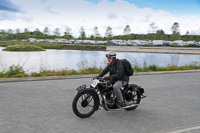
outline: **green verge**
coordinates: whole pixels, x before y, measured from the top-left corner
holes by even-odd
[[[151,65],[147,67],[141,68],[143,67],[136,66],[133,68],[135,72],[148,72],[163,71],[171,71],[186,70],[195,70],[200,69],[200,66],[196,64],[189,64],[191,65],[179,66],[180,67],[173,65],[171,65],[167,67],[159,67],[155,65]]]
[[[38,77],[55,76],[61,76],[74,75],[91,74],[98,74],[104,69],[100,68],[93,67],[91,68],[87,68],[79,70],[68,70],[66,69],[54,71],[50,70],[43,70],[39,72],[34,72],[30,74],[25,73],[23,67],[19,66],[11,65],[13,66],[10,66],[8,71],[4,71],[0,72],[0,78],[6,78],[23,77]],[[174,66],[162,67],[158,67],[155,65],[151,65],[147,67],[144,68],[136,66],[133,68],[135,73],[140,72],[147,72],[164,71],[170,71],[187,70],[200,70],[200,66],[195,65],[197,64],[191,64],[193,65],[179,66],[181,67]]]

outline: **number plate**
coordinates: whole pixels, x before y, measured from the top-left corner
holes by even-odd
[[[100,81],[96,79],[92,81],[91,85],[94,89],[96,87],[99,82]]]

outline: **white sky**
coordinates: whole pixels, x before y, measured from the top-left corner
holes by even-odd
[[[160,29],[164,30],[166,34],[171,34],[171,28],[174,22],[178,22],[180,27],[181,34],[185,34],[187,30],[188,32],[195,34],[200,34],[200,14],[184,14],[178,15],[170,12],[163,9],[154,9],[150,7],[146,7],[138,8],[133,2],[132,4],[126,1],[122,0],[116,0],[115,2],[111,2],[107,0],[100,1],[96,4],[88,1],[80,0],[0,0],[0,9],[0,29],[6,30],[11,29],[15,31],[18,27],[22,32],[26,27],[29,31],[33,31],[37,28],[43,32],[44,28],[47,27],[52,31],[59,27],[62,36],[67,25],[72,29],[72,36],[78,37],[81,26],[83,26],[87,35],[91,35],[93,30],[95,26],[97,26],[102,37],[105,35],[106,28],[109,26],[112,28],[114,36],[115,35],[123,34],[124,29],[128,24],[131,28],[131,32],[137,34],[143,33],[146,34],[150,30],[149,25],[150,23],[154,22],[156,26]],[[4,8],[4,3],[11,8],[16,10],[6,9]],[[4,2],[7,1],[8,3]]]

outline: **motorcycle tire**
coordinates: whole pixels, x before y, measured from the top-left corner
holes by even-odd
[[[87,118],[91,116],[96,110],[98,106],[97,104],[99,104],[98,101],[98,99],[96,95],[92,95],[92,91],[88,90],[86,90],[80,93],[76,93],[78,94],[74,97],[72,104],[72,108],[75,115],[81,118]]]

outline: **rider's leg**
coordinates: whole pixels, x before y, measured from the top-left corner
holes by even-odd
[[[124,100],[120,89],[123,85],[123,81],[117,81],[113,86],[113,88],[117,97],[117,101],[119,106],[124,106]]]

